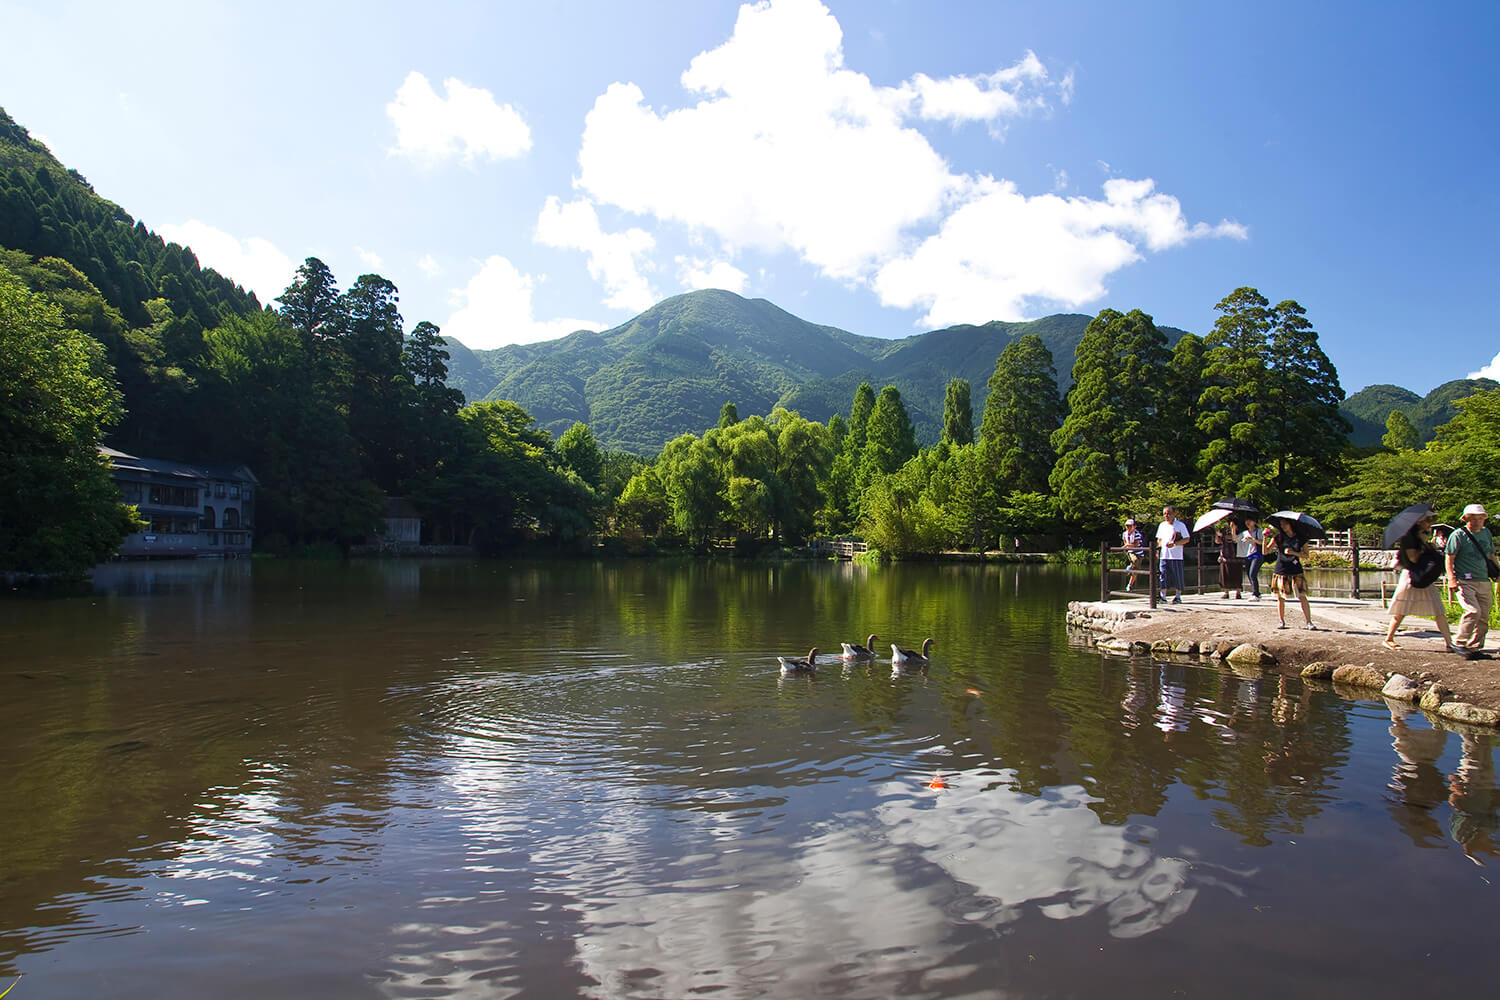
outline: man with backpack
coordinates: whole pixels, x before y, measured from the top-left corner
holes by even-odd
[[[1485,644],[1494,597],[1493,579],[1500,573],[1493,560],[1494,538],[1486,526],[1487,512],[1481,504],[1467,505],[1462,514],[1462,526],[1450,534],[1445,549],[1448,586],[1451,594],[1463,610],[1454,642],[1460,649],[1482,650]]]

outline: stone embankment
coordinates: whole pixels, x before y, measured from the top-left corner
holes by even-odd
[[[1389,652],[1378,645],[1384,634],[1383,609],[1346,602],[1313,602],[1317,630],[1281,630],[1269,606],[1190,597],[1190,603],[1148,609],[1142,601],[1070,602],[1067,613],[1067,625],[1088,635],[1089,641],[1102,651],[1124,656],[1190,657],[1222,662],[1234,669],[1275,670],[1409,703],[1448,720],[1487,726],[1500,726],[1500,662],[1489,660],[1473,662],[1420,645]],[[1289,617],[1300,619],[1300,610],[1293,605],[1287,608]]]

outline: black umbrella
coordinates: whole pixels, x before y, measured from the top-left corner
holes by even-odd
[[[1419,503],[1410,506],[1399,513],[1390,521],[1384,532],[1383,543],[1384,548],[1394,548],[1399,540],[1409,534],[1420,521],[1426,518],[1435,516],[1436,510],[1431,503]]]
[[[1284,510],[1271,514],[1266,518],[1267,522],[1278,527],[1284,522],[1290,524],[1294,533],[1304,539],[1311,539],[1322,538],[1325,534],[1325,530],[1318,521],[1308,514],[1289,510]]]
[[[1236,497],[1224,497],[1211,504],[1211,508],[1258,515],[1261,511],[1256,505],[1244,499]]]

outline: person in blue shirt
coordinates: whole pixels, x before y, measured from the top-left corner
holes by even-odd
[[[1463,610],[1454,642],[1460,649],[1483,650],[1486,641],[1490,612],[1494,602],[1494,587],[1488,572],[1488,560],[1494,553],[1494,538],[1486,526],[1487,512],[1482,505],[1475,503],[1464,508],[1461,527],[1450,534],[1445,549],[1449,591]]]

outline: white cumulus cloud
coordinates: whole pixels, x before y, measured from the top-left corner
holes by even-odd
[[[688,289],[721,289],[743,294],[748,277],[745,272],[725,260],[709,261],[679,256],[676,260],[680,282]]]
[[[163,239],[191,248],[201,266],[210,267],[255,293],[262,306],[272,303],[292,282],[296,266],[290,257],[265,238],[255,237],[242,240],[199,220],[190,220],[179,225],[162,225],[157,232]]]
[[[493,255],[485,260],[463,289],[455,290],[450,301],[456,309],[442,327],[443,336],[455,338],[471,349],[489,349],[509,344],[529,343],[557,338],[582,329],[600,330],[603,324],[585,320],[562,318],[542,321],[534,317],[532,295],[537,279],[520,272],[505,256]]]
[[[1470,379],[1486,378],[1500,381],[1500,353],[1497,353],[1490,363],[1476,371],[1469,373],[1466,377]]]
[[[609,307],[640,312],[649,308],[659,299],[641,270],[649,265],[648,253],[655,247],[655,239],[643,229],[633,228],[617,233],[604,233],[594,205],[585,200],[576,200],[565,204],[554,196],[548,198],[538,218],[536,239],[547,246],[582,250],[587,254],[589,275],[604,285],[607,292],[605,303]]]
[[[956,172],[920,129],[980,121],[997,138],[1010,120],[1049,112],[1072,98],[1073,74],[1056,81],[1034,52],[987,75],[935,77],[920,73],[894,87],[877,86],[864,74],[845,66],[841,25],[819,0],[770,0],[741,7],[729,41],[694,58],[680,80],[697,102],[677,109],[651,105],[638,85],[621,81],[606,88],[586,117],[575,186],[596,206],[610,206],[662,223],[679,224],[710,251],[703,256],[728,263],[748,249],[792,253],[827,277],[873,288],[883,305],[925,309],[922,323],[981,322],[997,318],[1023,318],[1045,305],[1077,306],[1104,296],[1109,276],[1145,256],[1198,238],[1246,236],[1238,223],[1191,223],[1173,196],[1156,191],[1152,179],[1109,179],[1100,198],[1028,196],[1007,180]],[[704,275],[678,264],[690,286]],[[610,273],[590,257],[595,277]]]
[[[479,159],[495,160],[518,157],[530,150],[532,143],[530,130],[521,114],[509,104],[500,105],[488,90],[472,87],[454,78],[447,78],[443,84],[447,96],[439,96],[423,74],[413,71],[407,77],[385,110],[396,130],[396,144],[390,152],[430,164],[460,156],[467,164]]]
[[[1206,235],[1244,236],[1243,228],[1227,223],[1214,227],[1186,224],[1176,199],[1155,193],[1152,181],[1107,181],[1104,200],[1054,195],[1024,196],[1012,182],[985,179],[976,185],[976,194],[944,220],[937,232],[921,242],[912,252],[892,258],[879,269],[873,285],[883,304],[928,310],[920,322],[933,327],[995,319],[1018,321],[1050,307],[1075,308],[1104,296],[1106,277],[1141,258],[1140,244],[1157,251]]]
[[[354,248],[356,254],[364,265],[376,271],[382,267],[383,261],[379,254],[375,252],[366,250],[361,247],[357,246]]]

